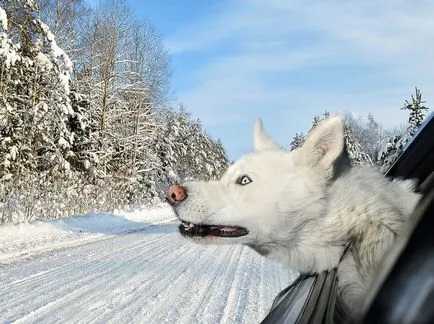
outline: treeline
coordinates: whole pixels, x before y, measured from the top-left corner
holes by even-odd
[[[361,117],[356,117],[349,113],[344,114],[345,126],[345,143],[349,158],[353,165],[369,165],[378,167],[382,172],[386,172],[393,164],[402,152],[409,141],[421,126],[429,109],[422,99],[421,91],[416,86],[415,94],[411,96],[411,100],[406,100],[401,108],[409,113],[408,120],[404,122],[401,126],[390,129],[385,129],[381,124],[377,122],[372,114],[369,114],[366,119]],[[290,143],[290,150],[295,149],[303,144],[306,136],[304,133],[297,133]],[[313,117],[312,127],[308,132],[317,125],[319,121],[330,117],[330,113],[326,111],[322,115]]]
[[[170,90],[171,68],[169,55],[165,48],[158,30],[148,21],[136,18],[123,0],[104,0],[95,8],[89,8],[83,0],[7,0],[2,2],[0,11],[0,222],[54,218],[96,210],[134,207],[163,199],[168,184],[185,178],[206,179],[218,177],[227,166],[228,160],[221,143],[212,139],[204,130],[199,121],[194,121],[184,109],[174,108]]]

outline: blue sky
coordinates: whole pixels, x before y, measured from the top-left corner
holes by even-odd
[[[398,109],[414,91],[414,86],[420,87],[428,106],[434,106],[434,2],[429,0],[384,0],[380,1],[366,0],[343,1],[339,0],[231,0],[225,1],[127,0],[138,17],[147,17],[162,32],[166,46],[171,52],[174,72],[173,87],[177,100],[185,104],[195,117],[200,118],[210,135],[221,138],[232,160],[249,151],[252,146],[251,129],[255,120],[261,117],[267,130],[281,145],[288,147],[293,135],[309,128],[313,116],[327,110],[333,113],[349,112],[365,116],[370,112],[386,127],[398,125],[406,121],[407,115]]]

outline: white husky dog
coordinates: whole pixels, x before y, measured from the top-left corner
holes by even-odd
[[[290,152],[282,150],[264,131],[259,120],[254,127],[254,152],[244,156],[230,167],[219,181],[201,182],[191,182],[170,187],[168,199],[181,222],[180,232],[198,242],[216,244],[239,243],[246,244],[264,256],[282,262],[291,268],[306,273],[314,273],[338,267],[338,290],[340,298],[349,309],[355,311],[362,301],[370,280],[384,254],[388,249],[417,204],[420,195],[413,192],[412,183],[408,181],[390,181],[375,169],[366,167],[353,167],[336,175],[336,163],[344,150],[343,120],[337,116],[322,122],[311,131],[303,146]],[[349,245],[349,250],[342,256]]]

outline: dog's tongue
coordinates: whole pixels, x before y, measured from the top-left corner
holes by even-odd
[[[236,229],[232,227],[221,227],[219,228],[221,231],[232,232],[236,231]]]

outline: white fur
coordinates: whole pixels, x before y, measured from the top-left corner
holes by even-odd
[[[338,266],[339,292],[346,305],[354,310],[358,307],[371,278],[384,254],[390,246],[417,203],[419,196],[411,191],[413,185],[409,182],[389,181],[376,170],[364,167],[354,167],[334,178],[334,163],[344,149],[343,121],[339,118],[333,117],[321,123],[311,132],[303,146],[291,152],[284,151],[264,132],[260,121],[254,126],[254,152],[244,156],[229,168],[220,181],[208,182],[193,182],[182,184],[188,189],[188,198],[174,209],[181,220],[197,224],[243,226],[249,230],[248,235],[235,238],[207,237],[193,239],[201,243],[226,244],[240,243],[248,245],[263,255],[281,262],[301,272],[320,272]],[[236,183],[236,178],[247,174],[253,182],[243,186]],[[343,258],[343,254],[347,245],[351,247]]]

